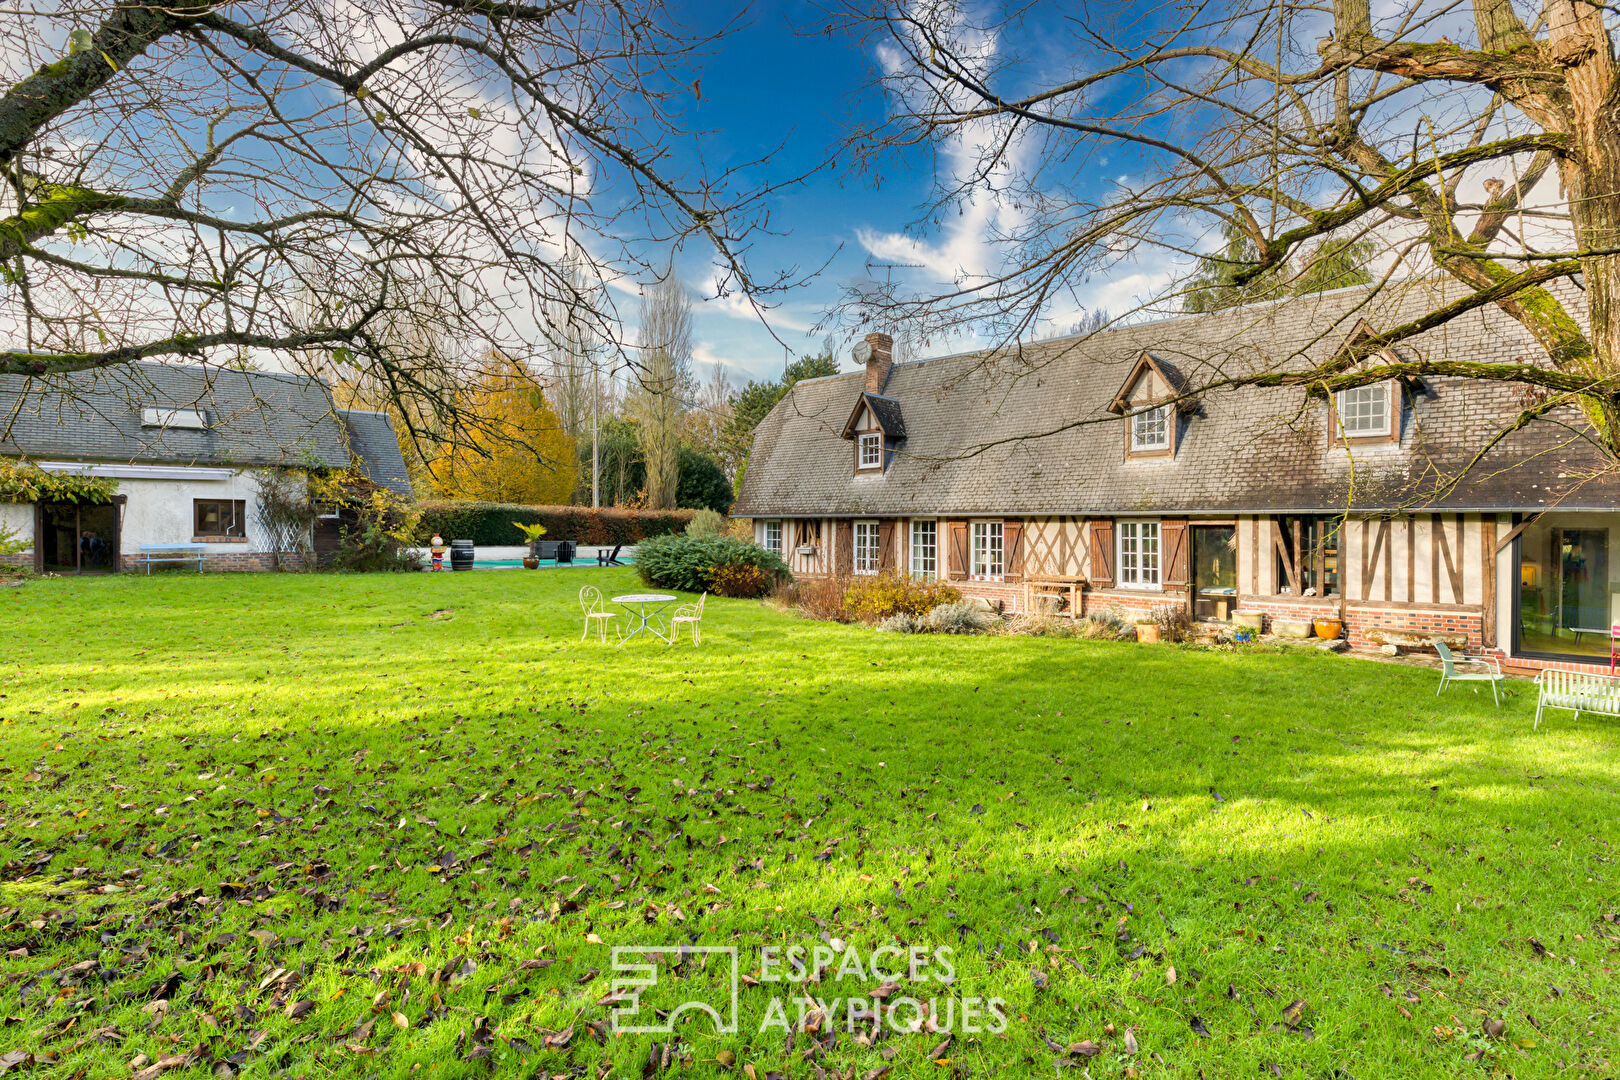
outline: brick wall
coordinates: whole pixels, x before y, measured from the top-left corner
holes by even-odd
[[[271,553],[251,552],[209,552],[204,555],[204,571],[253,572],[271,571],[275,569],[275,558]],[[122,570],[146,574],[146,567],[139,554],[122,553],[120,560]],[[160,572],[167,567],[195,570],[196,564],[192,561],[168,563],[160,562],[153,567],[153,573]],[[285,555],[282,560],[290,566],[295,566],[299,563],[297,555]]]
[[[1376,647],[1364,637],[1367,630],[1376,627],[1417,632],[1464,633],[1467,639],[1467,648],[1477,650],[1483,647],[1484,618],[1480,610],[1406,608],[1402,609],[1363,608],[1352,604],[1346,607],[1346,623],[1352,647]]]

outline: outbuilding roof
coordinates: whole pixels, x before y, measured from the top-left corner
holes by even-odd
[[[1188,388],[1206,387],[1232,372],[1296,369],[1321,363],[1340,350],[1361,317],[1374,327],[1392,327],[1444,302],[1452,285],[1432,278],[1375,289],[1352,289],[1207,314],[1192,315],[1000,350],[897,364],[884,391],[904,409],[909,439],[880,476],[854,476],[842,430],[863,387],[863,372],[798,382],[759,425],[733,515],[746,516],[1056,515],[1428,509],[1520,510],[1620,507],[1620,483],[1591,444],[1575,434],[1584,425],[1572,407],[1506,436],[1454,486],[1445,483],[1531,402],[1523,385],[1429,376],[1424,393],[1405,392],[1400,443],[1382,448],[1329,446],[1326,403],[1297,389],[1212,389],[1201,392],[1199,409],[1181,414],[1173,458],[1125,461],[1120,417],[1112,411],[1125,378],[1146,353],[1173,369]],[[1522,326],[1494,306],[1469,312],[1400,345],[1400,354],[1490,362],[1545,362],[1545,354]]]
[[[337,410],[346,427],[349,445],[356,465],[371,482],[410,497],[413,492],[407,469],[391,422],[386,413],[358,410]]]

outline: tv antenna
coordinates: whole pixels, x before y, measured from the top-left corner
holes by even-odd
[[[865,262],[865,268],[869,274],[875,268],[884,268],[886,272],[886,286],[892,286],[892,270],[897,269],[926,269],[926,264],[916,264],[892,262],[877,262],[869,255]]]

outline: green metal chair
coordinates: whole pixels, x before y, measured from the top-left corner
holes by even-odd
[[[1434,646],[1442,662],[1442,674],[1436,697],[1452,682],[1490,682],[1494,701],[1499,707],[1500,701],[1498,685],[1504,677],[1501,671],[1499,662],[1493,658],[1460,656],[1455,655],[1445,643],[1436,641]]]

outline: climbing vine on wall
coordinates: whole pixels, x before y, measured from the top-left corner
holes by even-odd
[[[0,503],[62,502],[93,505],[111,503],[118,482],[106,478],[50,473],[29,462],[13,459],[0,459]]]

